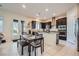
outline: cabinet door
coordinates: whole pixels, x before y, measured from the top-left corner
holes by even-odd
[[[36,21],[32,21],[32,29],[35,29],[36,27]]]

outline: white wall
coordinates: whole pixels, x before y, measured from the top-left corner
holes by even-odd
[[[75,44],[76,44],[76,39],[77,41],[75,34],[76,33],[75,30],[75,24],[77,23],[75,23],[77,19],[77,6],[72,7],[69,11],[68,9],[67,16],[67,41],[72,43]]]
[[[13,19],[22,20],[24,20],[27,26],[28,19],[25,17],[21,15],[5,10],[1,10],[0,8],[0,16],[3,16],[4,18],[4,29],[3,33],[5,36],[4,40],[5,38],[7,41],[11,41],[12,39],[12,25],[13,21],[12,23]]]
[[[77,15],[79,19],[79,4],[77,4]]]

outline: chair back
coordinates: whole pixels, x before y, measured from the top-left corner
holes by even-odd
[[[43,34],[36,33],[35,38],[42,38],[43,36]]]
[[[41,34],[36,34],[35,37],[35,43],[36,45],[41,44],[43,35]]]
[[[23,32],[22,35],[28,35],[28,33],[27,32]]]

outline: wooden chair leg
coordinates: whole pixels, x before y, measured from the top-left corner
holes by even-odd
[[[42,46],[41,45],[41,55],[43,50]]]
[[[43,49],[43,53],[44,51],[44,38],[43,41],[43,48],[42,46]]]
[[[28,48],[29,56],[31,56],[31,46],[29,44]]]
[[[36,55],[36,47],[35,49],[35,57]]]
[[[18,48],[19,44],[17,41],[17,46]]]
[[[23,47],[22,45],[21,55],[23,55]]]

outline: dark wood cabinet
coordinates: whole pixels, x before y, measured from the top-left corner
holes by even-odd
[[[51,26],[51,22],[44,22],[46,23],[41,23],[41,27],[43,30],[44,31],[45,31],[47,24],[49,28],[50,31]]]
[[[58,28],[58,26],[63,25],[67,25],[67,18],[65,17],[63,18],[59,18],[61,19],[56,20],[56,28]]]
[[[35,29],[36,27],[36,21],[32,21],[31,24],[32,22],[32,29]]]
[[[58,39],[62,40],[66,40],[67,38],[67,18],[65,17],[63,18],[59,18],[61,19],[56,20],[56,28],[58,28],[59,34],[58,33],[59,38]]]

